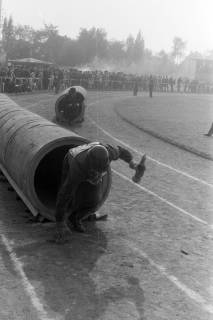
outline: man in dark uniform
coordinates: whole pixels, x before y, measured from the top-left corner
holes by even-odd
[[[76,103],[77,105],[77,97],[76,90],[73,86],[63,98],[62,100],[64,112],[64,116],[68,121],[69,123],[71,116],[71,112],[73,108],[74,110]]]
[[[138,90],[138,84],[137,79],[134,83],[133,88],[133,95],[136,96],[137,96]]]
[[[206,136],[212,136],[213,134],[213,122],[212,124],[208,132],[209,133],[203,134]]]
[[[55,214],[57,234],[56,242],[63,243],[65,239],[65,232],[68,220],[71,222],[74,229],[79,232],[84,232],[85,230],[82,221],[92,215],[96,217],[95,213],[102,197],[102,180],[108,169],[111,161],[120,159],[129,164],[129,167],[135,170],[135,174],[133,177],[133,182],[139,182],[143,175],[145,170],[145,164],[146,156],[144,155],[138,165],[133,160],[133,156],[129,151],[119,146],[115,147],[107,144],[102,144],[98,142],[95,142],[73,148],[69,150],[64,159],[62,171],[62,179],[60,188],[58,192],[56,204],[56,210]]]
[[[153,98],[152,97],[154,85],[154,81],[152,75],[151,75],[149,79],[149,97]]]
[[[84,115],[83,109],[85,109],[84,98],[82,94],[77,92],[75,87],[71,87],[67,93],[64,96],[59,103],[59,109],[62,114],[63,112],[63,118],[61,118],[67,122],[67,123],[71,124],[74,122],[81,122],[84,120],[83,113]],[[81,119],[79,119],[79,113],[81,113],[82,114]]]

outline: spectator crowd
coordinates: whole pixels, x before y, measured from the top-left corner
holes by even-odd
[[[149,91],[149,87],[150,75],[146,74],[142,75],[127,74],[122,72],[97,71],[84,71],[72,68],[61,68],[50,66],[16,66],[10,65],[9,67],[0,67],[0,92],[13,93],[30,92],[40,90],[48,90],[57,93],[61,90],[74,85],[79,85],[88,90],[106,90],[110,91],[117,90],[128,91],[133,90],[136,85],[139,91]],[[169,76],[164,76],[152,75],[153,87],[153,91],[162,92],[204,93],[213,93],[213,83],[205,82],[182,77],[176,78]]]

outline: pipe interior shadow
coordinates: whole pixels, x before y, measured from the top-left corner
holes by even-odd
[[[40,162],[36,170],[34,180],[34,186],[36,194],[39,199],[44,205],[50,209],[54,209],[56,202],[56,198],[58,190],[61,180],[62,165],[64,157],[69,149],[75,146],[61,146],[48,153]]]

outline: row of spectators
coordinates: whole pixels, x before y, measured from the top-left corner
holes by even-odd
[[[138,76],[131,74],[126,74],[122,72],[96,71],[83,71],[71,68],[69,69],[64,69],[48,66],[10,66],[5,68],[0,68],[0,86],[1,92],[12,93],[41,90],[52,90],[57,93],[58,91],[74,85],[80,85],[89,90],[117,90],[130,91],[137,85],[139,91],[148,91],[149,87],[150,75],[144,75]],[[153,83],[153,90],[160,92],[173,92],[196,93],[213,93],[213,83],[203,82],[186,78],[176,78],[165,76],[156,76],[152,75]]]

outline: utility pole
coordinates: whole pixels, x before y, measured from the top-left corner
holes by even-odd
[[[2,39],[2,0],[0,0],[0,42]]]
[[[3,31],[2,10],[2,4],[3,0],[0,0],[0,65],[4,65],[6,63],[7,57],[7,56],[4,50],[2,42],[3,38],[2,31]]]

